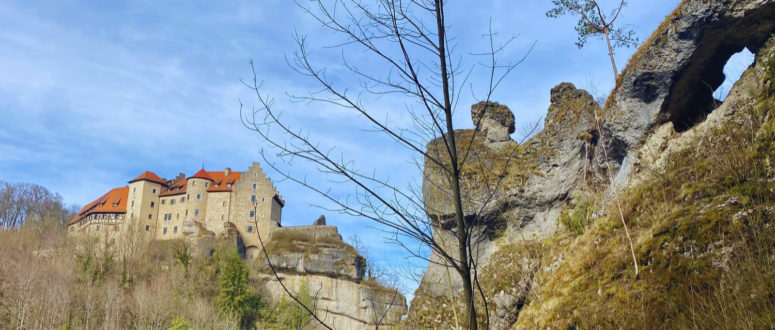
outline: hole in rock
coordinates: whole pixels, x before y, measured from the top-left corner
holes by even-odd
[[[692,64],[684,74],[684,78],[679,81],[673,88],[668,112],[677,132],[684,132],[704,120],[710,113],[721,105],[734,85],[740,78],[745,70],[752,65],[755,55],[747,46],[726,45],[719,47],[702,61],[698,61]]]
[[[722,102],[726,100],[726,98],[734,85],[741,77],[745,70],[753,64],[755,55],[747,48],[744,48],[743,50],[731,56],[725,65],[723,71],[725,78],[724,82],[714,91],[713,96],[715,100]]]

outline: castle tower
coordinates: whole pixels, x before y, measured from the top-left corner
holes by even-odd
[[[126,218],[125,223],[136,231],[143,233],[146,239],[154,239],[157,227],[159,203],[159,195],[164,187],[166,187],[167,182],[151,171],[146,171],[134,179],[129,182],[129,188],[127,200]]]
[[[210,175],[203,169],[202,169],[187,179],[186,208],[188,211],[185,220],[193,220],[201,223],[205,223],[207,210],[208,190],[214,181]]]

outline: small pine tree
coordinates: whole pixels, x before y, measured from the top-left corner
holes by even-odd
[[[249,327],[255,320],[260,304],[260,298],[249,290],[248,283],[249,269],[234,248],[228,254],[224,260],[219,273],[219,293],[217,297],[217,305],[219,312],[225,315],[231,315],[239,317],[242,328]]]

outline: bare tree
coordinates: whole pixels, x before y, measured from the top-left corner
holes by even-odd
[[[359,115],[365,122],[362,126],[401,145],[415,155],[419,166],[425,162],[441,169],[449,191],[448,202],[454,206],[454,226],[449,230],[457,241],[448,248],[433,237],[434,224],[417,186],[410,183],[405,187],[393,184],[387,175],[360,171],[344,156],[323,147],[306,133],[290,126],[272,100],[265,92],[251,61],[253,79],[244,83],[255,92],[257,106],[250,109],[241,104],[241,117],[246,126],[260,135],[277,154],[278,158],[289,163],[299,158],[316,166],[321,173],[339,178],[335,183],[346,185],[355,192],[354,198],[337,196],[327,187],[311,182],[270,160],[262,153],[265,161],[286,180],[291,180],[316,192],[333,205],[336,211],[376,222],[399,244],[416,256],[432,262],[428,257],[403,243],[409,240],[417,242],[445,260],[440,265],[453,268],[461,279],[467,319],[469,328],[478,329],[478,322],[474,297],[477,286],[474,230],[479,218],[465,219],[463,202],[467,197],[461,186],[461,178],[469,152],[468,148],[477,137],[478,129],[464,142],[455,132],[453,116],[464,87],[482,90],[475,97],[486,102],[482,112],[488,109],[493,92],[508,74],[512,72],[525,57],[501,64],[496,57],[513,38],[500,45],[495,44],[493,32],[489,32],[490,49],[485,53],[487,61],[484,65],[489,82],[486,86],[468,86],[468,80],[475,66],[463,65],[461,57],[453,56],[454,46],[450,45],[449,26],[445,18],[445,2],[441,0],[330,0],[315,0],[310,7],[297,3],[324,27],[343,37],[344,41],[335,45],[346,55],[351,48],[367,53],[379,64],[377,69],[360,67],[343,55],[342,61],[351,76],[330,80],[325,70],[312,64],[306,35],[294,34],[299,49],[289,61],[296,71],[318,83],[322,89],[303,96],[291,96],[295,100],[335,105]],[[371,102],[384,96],[403,101],[406,111],[414,121],[408,127],[384,118]],[[358,80],[362,85],[362,92],[354,94],[335,82]],[[434,140],[441,148],[436,152],[427,152],[425,145]],[[493,193],[499,188],[497,184],[489,190]]]
[[[578,34],[578,39],[576,44],[580,49],[585,45],[588,37],[603,37],[606,42],[613,70],[615,81],[618,77],[618,71],[614,57],[614,47],[630,47],[638,45],[638,40],[633,31],[621,28],[614,28],[613,25],[618,18],[622,10],[627,4],[626,0],[621,0],[616,8],[608,15],[604,15],[597,1],[593,0],[552,0],[553,8],[545,14],[549,17],[554,18],[567,14],[580,16],[575,29]]]
[[[75,212],[77,211],[75,206],[68,207],[64,205],[61,195],[57,193],[53,193],[44,187],[36,184],[21,183],[11,184],[4,181],[0,181],[0,227],[9,228],[16,228],[26,223],[40,225],[51,225],[64,227]]]

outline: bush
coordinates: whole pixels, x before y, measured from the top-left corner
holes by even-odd
[[[597,211],[597,206],[594,199],[591,194],[579,192],[574,195],[573,203],[575,203],[575,207],[571,208],[564,208],[559,218],[559,222],[567,229],[577,236],[583,234],[590,223],[594,213]]]

